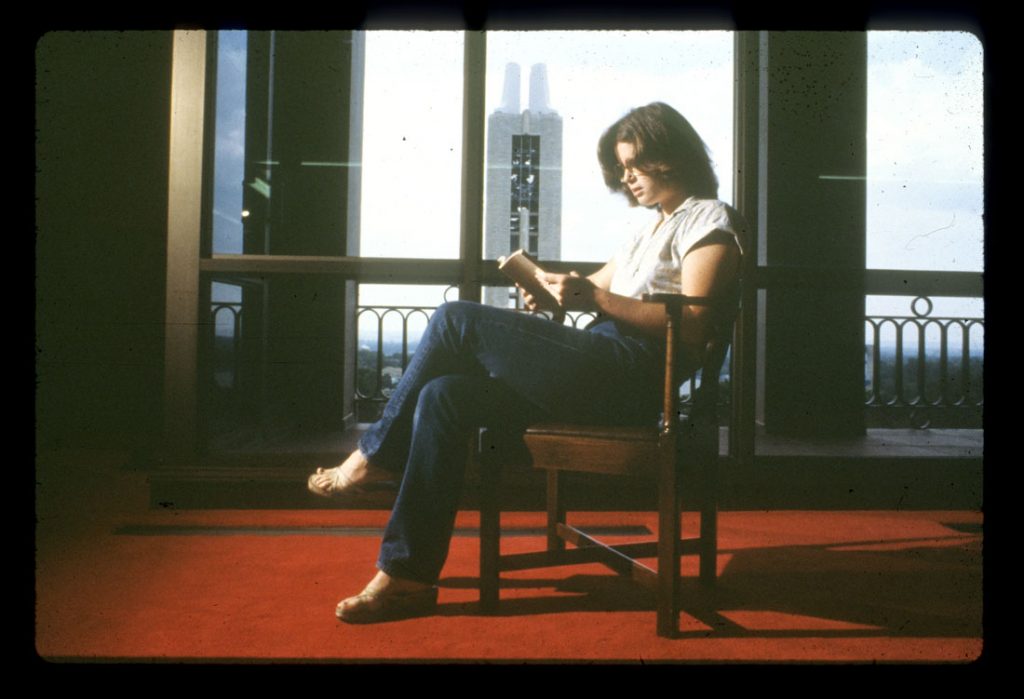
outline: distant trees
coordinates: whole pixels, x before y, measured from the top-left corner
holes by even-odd
[[[957,355],[948,356],[945,377],[943,377],[941,358],[936,355],[925,355],[923,367],[917,354],[903,357],[902,365],[897,364],[895,352],[881,352],[876,386],[873,374],[874,370],[870,350],[865,365],[865,400],[876,419],[868,420],[871,425],[896,425],[909,416],[912,424],[940,427],[981,427],[981,410],[979,406],[983,400],[983,356],[969,356],[965,375],[961,357]]]

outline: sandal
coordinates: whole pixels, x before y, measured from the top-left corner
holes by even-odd
[[[309,476],[307,483],[309,491],[317,495],[325,497],[336,497],[348,494],[361,494],[366,486],[384,481],[393,480],[394,476],[390,472],[369,467],[362,479],[354,480],[347,476],[340,465],[331,469],[318,468],[315,473]],[[317,483],[317,476],[327,475],[329,480],[322,485]]]
[[[438,587],[432,586],[418,590],[404,591],[383,590],[378,592],[365,590],[357,596],[348,598],[339,603],[336,609],[337,618],[348,623],[363,624],[410,618],[429,615],[436,611],[438,592]]]

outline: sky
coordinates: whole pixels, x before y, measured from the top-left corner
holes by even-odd
[[[727,165],[732,161],[731,122],[719,117],[732,111],[732,38],[727,32],[489,32],[488,38],[486,113],[491,114],[501,103],[506,64],[513,62],[521,66],[521,106],[528,105],[529,73],[534,62],[547,65],[550,104],[563,119],[563,154],[562,259],[606,261],[623,239],[643,223],[649,212],[628,209],[621,196],[611,196],[602,182],[595,155],[596,142],[602,131],[632,107],[661,99],[687,114],[713,150],[716,160]],[[367,120],[382,127],[365,133],[363,148],[363,255],[457,258],[458,254],[458,203],[461,160],[461,80],[462,34],[458,32],[381,32],[367,35],[367,80],[364,98]],[[431,228],[417,232],[399,231],[382,203],[396,187],[403,195],[404,207],[431,211]],[[702,56],[702,60],[665,61],[671,56]],[[726,182],[722,194],[731,198],[731,182]]]
[[[867,266],[872,268],[982,271],[983,157],[982,46],[972,34],[959,32],[870,32],[868,42]],[[631,208],[604,187],[593,152],[601,131],[632,107],[657,100],[668,102],[686,115],[708,145],[720,180],[720,199],[732,201],[732,35],[727,32],[488,32],[486,113],[491,113],[501,102],[506,63],[521,65],[521,106],[527,106],[530,65],[541,62],[547,66],[550,104],[563,118],[563,260],[604,261],[652,212]],[[457,258],[461,153],[462,40],[461,32],[368,32],[366,38],[362,187],[361,254],[368,256]],[[215,245],[225,253],[239,246],[240,173],[244,125],[244,32],[222,32],[218,112],[218,192],[215,204]],[[444,287],[391,288],[362,284],[361,304],[438,304]],[[935,315],[950,313],[983,315],[982,301],[936,299]],[[908,298],[868,297],[868,313],[909,313]]]
[[[867,264],[868,268],[958,271],[983,271],[983,134],[983,51],[977,37],[967,32],[869,32],[868,41]],[[936,297],[933,315],[984,316],[982,299],[959,300]],[[908,297],[868,297],[867,312],[910,314]]]

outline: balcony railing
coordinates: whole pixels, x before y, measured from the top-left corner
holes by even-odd
[[[435,308],[430,306],[359,306],[357,310],[357,326],[359,330],[359,347],[356,363],[356,399],[357,419],[361,422],[371,422],[378,419],[391,392],[406,369],[407,365],[419,342],[419,334],[410,334],[410,321],[421,322],[424,328]],[[585,312],[571,312],[566,314],[564,323],[573,327],[583,327],[594,318],[594,314]],[[400,331],[392,327],[391,340],[386,339],[388,322],[393,319],[401,321]],[[445,294],[446,301],[455,287],[450,287]],[[389,353],[386,348],[387,344],[392,347]]]
[[[213,378],[215,386],[220,389],[234,389],[238,374],[238,364],[240,356],[241,330],[243,307],[241,302],[216,302],[211,303],[211,316],[214,336],[213,343]]]
[[[867,424],[874,427],[937,427],[980,428],[983,405],[983,350],[984,318],[931,316],[932,299],[923,296],[911,300],[911,315],[866,316],[865,381]],[[358,421],[365,422],[376,420],[392,390],[404,372],[435,306],[359,306],[356,313],[359,332],[355,394]],[[238,361],[244,309],[241,303],[213,302],[209,309],[214,340],[213,385],[220,392],[236,393],[247,388],[239,385]],[[565,323],[580,328],[594,317],[586,313],[569,313]],[[724,385],[730,381],[728,364],[721,378]],[[723,405],[729,401],[729,390],[721,390]],[[684,401],[689,394],[689,381],[682,387]],[[728,416],[729,410],[721,410],[722,417]]]
[[[984,318],[931,316],[933,305],[930,298],[920,295],[910,302],[911,315],[866,317],[865,382],[868,426],[895,426],[980,428],[983,405],[983,356]]]

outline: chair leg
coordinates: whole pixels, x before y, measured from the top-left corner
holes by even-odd
[[[702,584],[713,585],[717,578],[717,511],[712,507],[707,507],[702,511],[700,525],[701,529],[700,558],[700,566],[699,577]]]
[[[501,475],[500,464],[485,464],[480,473],[481,482],[480,505],[480,605],[483,612],[490,613],[497,611],[499,597],[500,573],[499,569],[500,547],[500,517],[499,488]]]
[[[657,635],[664,637],[674,637],[678,635],[679,625],[680,549],[680,508],[678,494],[676,464],[673,454],[669,453],[662,460],[660,466],[659,489],[658,561],[657,620]]]
[[[702,505],[700,525],[700,564],[699,577],[702,584],[711,585],[717,580],[717,482],[718,459],[717,454],[712,454],[705,461],[702,498]]]
[[[561,489],[561,481],[559,471],[552,469],[547,471],[547,551],[565,551],[565,541],[558,535],[558,524],[564,524],[566,520],[564,501]]]

